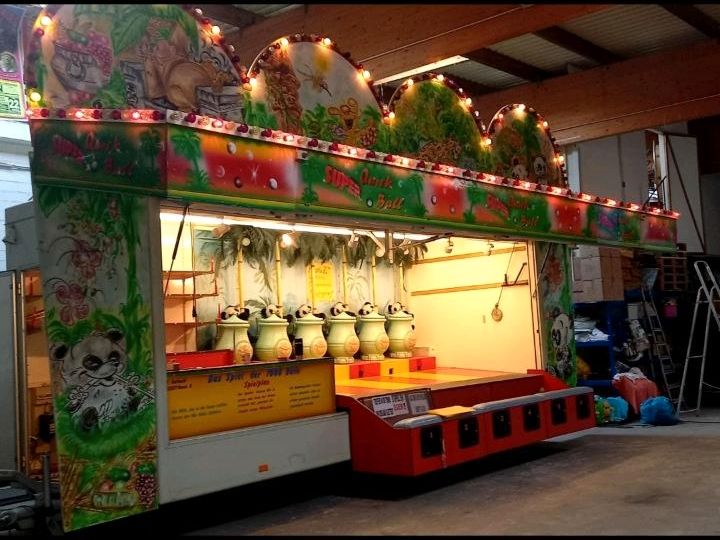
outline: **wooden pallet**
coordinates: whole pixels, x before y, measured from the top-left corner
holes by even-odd
[[[659,271],[658,276],[660,281],[659,285],[661,290],[667,292],[678,292],[685,291],[688,286],[688,281],[687,258],[684,256],[657,256],[657,260]]]

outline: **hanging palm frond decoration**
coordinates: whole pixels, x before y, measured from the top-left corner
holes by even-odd
[[[274,259],[275,243],[279,235],[279,231],[242,225],[232,225],[221,235],[218,257],[220,263],[218,267],[227,268],[235,264],[242,249],[243,258],[251,268],[258,269],[262,275],[265,286],[270,290],[272,289],[270,277],[271,269]]]
[[[242,256],[251,268],[258,269],[262,275],[265,286],[271,290],[271,271],[275,253],[275,243],[281,234],[281,231],[242,225],[231,225],[215,231],[219,236],[219,244],[216,258],[220,262],[216,267],[225,269],[235,264],[242,248]],[[281,249],[282,261],[290,268],[300,261],[307,267],[314,261],[328,262],[340,255],[343,245],[347,245],[347,260],[350,267],[361,268],[364,263],[371,261],[377,246],[368,236],[358,236],[357,241],[348,245],[346,236],[328,235],[313,233],[296,233],[294,237],[295,245]],[[427,246],[423,244],[414,244],[409,246],[395,249],[393,264],[409,268],[427,252]]]
[[[395,249],[393,264],[397,266],[401,266],[406,269],[410,268],[419,260],[424,258],[424,254],[429,250],[425,243],[419,243],[404,247]],[[407,249],[407,253],[403,252]]]

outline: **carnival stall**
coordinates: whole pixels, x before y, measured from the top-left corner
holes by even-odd
[[[355,471],[412,476],[595,425],[592,390],[576,387],[568,244],[585,243],[657,250],[674,250],[677,214],[568,190],[561,156],[546,121],[529,106],[514,103],[496,112],[486,128],[469,95],[440,73],[405,80],[386,105],[376,97],[371,74],[324,36],[294,34],[276,39],[247,67],[238,66],[235,52],[199,10],[172,5],[50,5],[36,21],[25,64],[33,148],[32,173],[40,274],[33,292],[43,301],[42,324],[47,341],[65,531],[149,510],[166,503],[349,459]]]

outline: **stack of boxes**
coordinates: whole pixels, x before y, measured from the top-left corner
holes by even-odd
[[[621,260],[621,267],[624,285],[625,290],[636,290],[642,288],[643,270],[639,261],[632,250],[620,250]]]
[[[573,301],[578,302],[623,301],[625,288],[623,273],[623,259],[620,249],[583,245],[574,250],[572,261],[573,271]]]

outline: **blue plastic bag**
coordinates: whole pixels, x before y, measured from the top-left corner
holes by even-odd
[[[673,405],[667,397],[661,396],[659,397],[649,398],[642,403],[640,409],[641,417],[641,421],[648,424],[657,425],[673,425],[678,422]]]
[[[627,401],[621,397],[609,397],[606,398],[612,409],[610,421],[613,422],[622,422],[626,420],[628,415],[628,411],[629,405]]]

